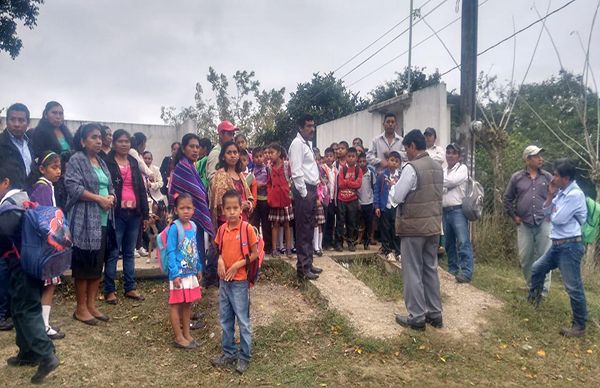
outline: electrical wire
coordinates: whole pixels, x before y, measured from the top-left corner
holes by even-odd
[[[538,23],[544,20],[575,2],[577,0],[572,0],[560,7],[554,10],[543,17],[538,19],[527,26],[517,31],[505,38],[490,46],[484,50],[478,53],[477,56],[483,55],[491,50],[496,47],[510,39],[532,27]],[[458,65],[441,74],[440,76],[443,76],[461,67]]]
[[[399,26],[407,20],[409,19],[410,15],[409,15],[393,26],[372,42],[345,62],[334,70],[333,69],[333,73],[335,73],[352,61],[382,39]],[[428,4],[434,0],[428,0],[416,9],[424,7]]]

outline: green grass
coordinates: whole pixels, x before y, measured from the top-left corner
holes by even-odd
[[[373,290],[377,297],[383,301],[396,301],[402,299],[402,288],[403,286],[401,274],[396,272],[388,273],[380,260],[375,259],[371,260],[355,260],[348,262],[348,270],[355,276]]]

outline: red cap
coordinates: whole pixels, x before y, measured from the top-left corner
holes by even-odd
[[[226,120],[220,123],[217,128],[218,132],[231,132],[236,131],[239,129],[233,125],[230,121]]]

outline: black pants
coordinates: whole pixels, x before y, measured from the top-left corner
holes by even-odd
[[[347,202],[338,201],[336,219],[337,217],[336,232],[336,244],[343,245],[343,240],[347,241],[348,246],[355,245],[358,235],[358,225],[359,207],[358,200]]]
[[[272,247],[272,242],[271,223],[268,219],[269,213],[269,208],[266,200],[258,200],[255,208],[252,214],[251,219],[251,224],[258,229],[262,228],[262,233],[263,239],[265,243],[265,252],[270,254]]]
[[[307,189],[307,193],[306,197],[302,198],[294,185],[293,190],[295,227],[297,258],[297,273],[301,275],[307,273],[311,268],[313,264],[313,244],[314,228],[316,224],[315,216],[316,212],[316,186],[306,185]]]
[[[335,221],[336,213],[336,207],[334,202],[332,201],[329,205],[325,207],[325,212],[326,222],[324,226],[323,235],[323,247],[324,249],[332,247],[334,244]]]
[[[363,243],[368,243],[370,239],[371,234],[373,225],[373,218],[374,208],[373,204],[368,204],[366,205],[360,205],[360,209],[361,221],[365,224],[365,228],[363,236]]]
[[[45,331],[45,325],[42,317],[41,294],[43,287],[43,282],[33,278],[25,273],[22,269],[18,259],[9,257],[11,274],[10,281],[11,311],[16,334],[16,343],[19,349],[19,353],[17,357],[23,360],[34,361],[39,361],[50,357],[54,352],[54,346]]]
[[[400,246],[400,238],[396,236],[395,231],[395,224],[396,208],[389,209],[385,208],[386,209],[382,209],[381,216],[379,219],[379,224],[380,238],[382,246],[383,252],[385,254],[392,252],[396,255],[401,255]]]

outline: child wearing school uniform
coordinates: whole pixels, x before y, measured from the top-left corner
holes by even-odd
[[[369,250],[371,232],[372,232],[374,208],[373,206],[374,196],[373,191],[376,177],[374,172],[368,167],[367,163],[366,154],[363,152],[358,155],[358,164],[362,172],[363,176],[361,187],[357,190],[360,208],[360,220],[362,232],[362,242],[365,250]]]
[[[33,384],[41,384],[45,377],[59,366],[59,360],[55,354],[55,350],[52,340],[48,337],[42,316],[41,299],[43,282],[28,275],[22,268],[19,259],[19,253],[21,246],[22,212],[12,210],[0,211],[0,258],[8,268],[9,276],[9,292],[11,299],[12,317],[16,334],[16,341],[19,351],[17,355],[6,359],[8,366],[14,367],[39,365],[31,380]],[[21,190],[22,183],[18,181],[19,165],[12,161],[3,161],[0,165],[0,209],[5,206],[12,206],[23,208],[25,202],[29,200],[27,193]]]
[[[334,164],[335,162],[335,153],[332,147],[328,147],[324,152],[323,162],[321,167],[327,177],[328,183],[327,187],[330,199],[329,203],[325,208],[325,217],[326,221],[323,230],[323,249],[325,250],[332,249],[334,244],[335,217],[336,207],[335,199],[336,189],[337,171]]]
[[[271,167],[268,171],[267,196],[268,203],[270,210],[269,219],[272,223],[272,256],[276,258],[280,256],[277,250],[277,244],[280,236],[285,234],[285,242],[287,246],[287,256],[291,258],[293,254],[292,249],[293,245],[292,240],[291,223],[294,219],[294,215],[290,193],[289,178],[290,174],[289,167],[284,161],[286,154],[285,150],[278,143],[272,143],[267,147],[269,151],[269,156],[271,160]],[[283,226],[283,233],[280,233],[280,226]]]
[[[61,173],[61,157],[53,151],[47,151],[39,157],[37,165],[40,176],[39,180],[34,185],[30,197],[31,201],[35,202],[43,206],[56,206],[56,200],[54,192],[54,184],[60,179]],[[42,314],[48,337],[53,340],[63,339],[65,335],[64,333],[51,327],[49,321],[55,286],[61,284],[61,278],[60,276],[44,280],[44,287],[41,298],[42,308]]]
[[[382,252],[389,261],[396,261],[400,254],[400,242],[395,233],[395,225],[396,207],[389,200],[389,192],[391,187],[394,186],[400,175],[400,169],[401,157],[398,152],[393,151],[386,155],[387,166],[377,178],[374,190],[374,199],[375,215],[378,219],[378,223],[380,234],[381,248]]]
[[[318,164],[320,179],[317,188],[317,204],[315,214],[316,225],[314,229],[313,244],[314,251],[317,256],[323,256],[323,228],[326,222],[326,209],[329,205],[331,199],[329,189],[329,178],[326,171],[321,164]]]
[[[358,221],[359,207],[357,190],[361,187],[363,175],[362,171],[357,164],[357,153],[356,149],[352,147],[348,151],[346,155],[346,166],[341,167],[337,177],[338,189],[336,219],[337,217],[336,232],[336,251],[342,251],[344,239],[346,241],[349,251],[354,252],[358,231]]]
[[[251,356],[252,341],[250,316],[249,283],[247,275],[247,265],[258,258],[258,237],[252,227],[242,230],[241,205],[241,196],[237,191],[229,190],[224,195],[222,199],[222,207],[227,220],[218,230],[215,242],[219,248],[218,273],[220,279],[219,288],[219,314],[222,331],[222,354],[211,361],[213,366],[221,368],[236,365],[235,370],[241,374],[247,370]],[[247,233],[247,243],[249,248],[250,256],[244,258],[241,233]],[[238,324],[240,336],[240,343],[239,350],[234,339],[236,320]]]
[[[200,259],[197,244],[197,228],[191,218],[194,213],[194,207],[192,197],[189,193],[181,193],[174,200],[174,210],[177,217],[176,221],[181,223],[181,231],[175,223],[170,226],[167,237],[167,248],[169,275],[169,296],[170,318],[175,338],[174,347],[182,349],[196,349],[199,345],[190,333],[191,307],[193,303],[199,301],[201,297],[202,263]]]
[[[267,198],[268,168],[265,163],[265,150],[261,147],[256,147],[253,152],[254,158],[254,166],[253,173],[256,184],[256,196],[257,200],[255,209],[251,217],[251,222],[258,230],[262,230],[262,234],[265,244],[265,254],[271,254],[272,248],[271,224],[268,219],[269,215],[269,208]]]

